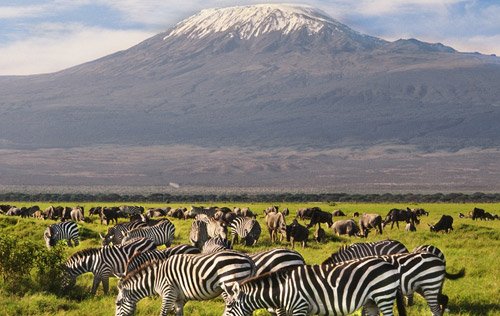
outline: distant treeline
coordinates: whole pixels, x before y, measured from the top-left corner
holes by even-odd
[[[38,202],[153,202],[170,203],[201,202],[205,203],[210,202],[370,202],[374,203],[378,202],[383,203],[387,202],[402,203],[423,203],[446,202],[455,203],[478,202],[500,202],[500,193],[485,193],[477,192],[472,194],[454,193],[414,194],[410,193],[400,194],[393,194],[389,193],[381,194],[364,194],[330,193],[313,194],[305,193],[280,193],[258,194],[169,194],[158,193],[146,195],[136,194],[131,195],[123,194],[95,194],[73,193],[56,194],[46,193],[37,194],[17,193],[0,193],[0,201]]]

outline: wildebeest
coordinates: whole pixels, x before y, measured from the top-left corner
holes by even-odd
[[[471,212],[471,218],[474,220],[479,219],[483,220],[485,215],[485,210],[483,209],[477,208],[475,207]]]
[[[411,211],[415,213],[416,216],[421,216],[425,215],[428,216],[429,214],[430,213],[422,208],[417,208],[415,209],[411,209]]]
[[[279,206],[273,205],[274,206],[270,206],[263,210],[263,214],[266,215],[273,212],[276,213],[278,212],[279,208]]]
[[[453,230],[452,223],[453,225],[453,220],[452,216],[446,215],[442,215],[441,219],[434,225],[430,225],[429,223],[431,233],[432,232],[437,232],[442,230],[446,232],[447,233],[452,230]]]
[[[390,221],[391,223],[391,229],[393,228],[394,224],[396,224],[398,229],[399,229],[399,221],[404,221],[407,223],[419,224],[419,221],[415,213],[413,212],[408,208],[406,210],[393,208],[395,209],[390,210],[385,219],[383,223],[383,227],[385,227]]]
[[[360,232],[360,230],[355,221],[351,219],[347,220],[345,220],[335,221],[332,226],[333,233],[339,235],[358,236]]]
[[[324,223],[328,224],[328,228],[329,226],[330,228],[333,223],[332,214],[329,213],[324,211],[316,209],[312,211],[311,216],[310,222],[307,226],[307,228],[310,228],[317,224]]]
[[[338,210],[334,210],[332,213],[332,214],[335,218],[336,215],[337,217],[340,216],[346,216],[346,214],[342,211],[339,209]]]
[[[326,239],[326,233],[324,229],[323,229],[319,224],[314,233],[314,239],[319,243],[321,243],[325,241]]]
[[[293,250],[295,242],[301,242],[303,249],[307,244],[307,243],[309,232],[308,228],[302,225],[300,225],[296,219],[294,219],[291,225],[287,225],[286,228],[286,238],[288,242],[291,242],[292,248]]]
[[[282,240],[284,235],[286,235],[286,223],[285,216],[280,212],[270,212],[265,216],[266,224],[270,235],[271,243],[275,243],[277,239],[277,235],[280,234],[280,239],[279,237],[280,243]]]
[[[416,231],[416,227],[411,223],[407,223],[405,227],[405,231],[414,232]]]
[[[103,207],[99,213],[101,225],[105,220],[107,226],[108,225],[113,222],[118,225],[118,218],[121,217],[121,212],[119,208],[120,207]]]
[[[301,220],[310,219],[313,212],[316,210],[322,211],[321,208],[317,207],[313,207],[311,208],[304,208],[297,210],[297,215],[295,216],[301,219]]]
[[[70,213],[71,220],[75,222],[84,221],[84,209],[85,208],[78,206],[74,208],[73,208]]]
[[[362,214],[359,220],[359,225],[361,232],[361,233],[364,237],[368,237],[369,230],[374,227],[378,233],[382,235],[382,217],[378,214],[369,214],[363,213],[365,214]]]

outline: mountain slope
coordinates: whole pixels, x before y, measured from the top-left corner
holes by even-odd
[[[497,57],[460,53],[441,44],[430,44],[411,39],[389,42],[356,32],[318,10],[308,7],[274,4],[206,10],[181,22],[174,28],[151,38],[127,50],[53,74],[22,77],[0,77],[0,113],[5,123],[0,125],[0,148],[76,147],[103,144],[142,145],[192,144],[210,147],[231,146],[322,148],[384,144],[414,145],[427,150],[445,149],[452,150],[473,146],[484,147],[500,147],[500,89],[500,61]]]

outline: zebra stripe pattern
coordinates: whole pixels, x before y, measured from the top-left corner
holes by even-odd
[[[78,276],[87,272],[92,272],[94,276],[91,294],[95,294],[100,283],[102,282],[105,295],[109,289],[109,277],[113,275],[123,275],[126,269],[127,263],[133,256],[145,251],[151,250],[155,248],[154,244],[151,240],[144,238],[135,238],[121,245],[111,246],[104,246],[100,248],[91,248],[85,249],[74,254],[65,262],[65,276],[64,287],[66,288],[74,285]]]
[[[155,249],[148,251],[143,252],[140,254],[135,256],[129,260],[126,271],[125,275],[137,269],[142,265],[151,262],[155,260],[161,260],[166,259],[172,255],[181,254],[199,254],[200,250],[197,248],[190,245],[184,245],[184,244],[161,250]]]
[[[362,258],[370,256],[375,256],[395,254],[402,253],[408,253],[408,249],[400,242],[395,240],[385,240],[381,241],[364,243],[355,243],[348,246],[342,246],[338,252],[332,254],[323,264],[328,264],[337,263],[354,259]]]
[[[223,315],[230,316],[238,316],[251,315],[254,310],[262,308],[275,309],[279,315],[347,315],[365,305],[368,315],[377,315],[379,310],[386,316],[393,316],[393,302],[398,294],[399,278],[397,269],[380,258],[372,257],[348,262],[337,265],[305,265],[287,269],[282,269],[273,273],[269,273],[244,281],[240,286],[237,282],[232,287],[224,285],[226,307]],[[398,307],[401,315],[405,315],[404,307],[398,299]]]
[[[446,260],[443,252],[438,248],[434,246],[430,245],[422,245],[413,249],[412,252],[424,252],[431,253],[437,256],[441,259],[446,263]]]
[[[193,220],[190,231],[190,236],[189,236],[191,244],[201,250],[206,241],[210,238],[208,234],[207,225],[205,221],[196,219],[198,220]]]
[[[78,227],[76,223],[71,221],[64,222],[53,224],[48,227],[47,228],[44,233],[44,237],[46,245],[49,249],[55,245],[60,240],[67,240],[67,245],[71,247],[74,245],[77,246],[79,245],[79,234]]]
[[[205,242],[202,249],[201,253],[212,253],[225,250],[232,249],[232,247],[231,242],[226,239],[219,236],[212,238]]]
[[[255,276],[261,275],[265,273],[274,272],[280,269],[287,268],[295,266],[305,265],[304,257],[297,252],[293,250],[284,249],[280,248],[275,249],[267,250],[255,253],[249,254],[249,257],[254,261],[256,268]]]
[[[138,237],[148,238],[152,240],[156,246],[164,245],[169,248],[175,236],[175,226],[168,220],[164,220],[153,226],[149,227],[143,227],[134,229],[126,233],[126,234],[122,240],[122,243],[134,238],[140,238]]]
[[[138,228],[145,227],[148,225],[143,221],[131,221],[133,222],[122,223],[118,224],[113,227],[109,228],[107,233],[105,236],[101,236],[103,246],[108,245],[111,243],[114,245],[120,245],[125,234],[129,231]]]
[[[243,243],[244,242],[246,246],[251,246],[255,244],[258,240],[262,231],[259,222],[253,218],[247,217],[237,217],[231,222],[230,227],[232,244],[234,245],[240,237]]]
[[[255,268],[252,260],[247,255],[231,251],[224,251],[216,253],[196,255],[190,254],[181,254],[172,256],[165,260],[155,261],[142,266],[124,278],[118,285],[119,292],[116,301],[116,316],[131,315],[135,312],[137,302],[147,296],[160,295],[162,302],[161,315],[165,315],[175,307],[176,315],[182,315],[185,302],[189,300],[207,300],[216,297],[222,293],[221,284],[239,282],[253,275]]]

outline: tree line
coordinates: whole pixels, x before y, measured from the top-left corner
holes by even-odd
[[[273,193],[251,194],[179,194],[157,193],[145,195],[139,194],[131,194],[101,193],[97,194],[77,193],[65,193],[61,194],[57,193],[27,193],[14,192],[10,193],[0,193],[0,201],[11,202],[132,202],[178,203],[193,202],[198,202],[202,203],[213,202],[321,202],[333,203],[336,202],[402,203],[437,203],[441,202],[458,203],[465,203],[469,202],[478,203],[485,203],[500,202],[500,193],[486,193],[478,192],[470,194],[460,193],[445,193],[423,194],[406,193],[400,194],[387,193],[379,194],[322,193],[318,194],[304,193]]]

